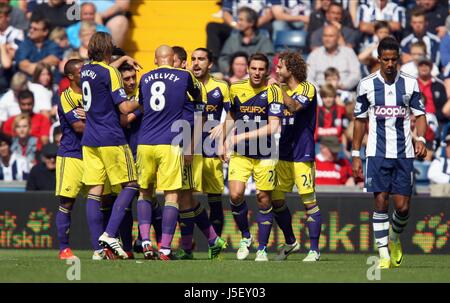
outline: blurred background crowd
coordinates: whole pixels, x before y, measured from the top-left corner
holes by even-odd
[[[274,78],[277,54],[286,49],[293,49],[302,53],[308,65],[308,78],[317,88],[319,97],[316,134],[316,176],[318,185],[362,186],[362,180],[354,180],[351,174],[352,115],[358,81],[378,69],[377,54],[378,41],[392,34],[401,44],[401,58],[398,69],[417,78],[427,114],[428,128],[426,136],[428,153],[426,158],[415,162],[417,184],[450,183],[450,167],[447,163],[450,155],[450,0],[223,0],[218,3],[222,9],[213,15],[219,21],[206,24],[206,45],[214,54],[213,75],[231,83],[247,78],[248,55],[263,51],[272,61],[270,77]],[[131,20],[130,0],[77,0],[78,9],[74,9],[73,0],[0,0],[0,181],[27,180],[27,190],[54,190],[54,170],[57,145],[61,136],[57,113],[57,104],[61,92],[69,86],[63,75],[64,63],[73,58],[87,59],[87,47],[90,37],[97,31],[110,32],[118,48],[126,48],[125,43]],[[176,54],[179,60],[188,62],[187,54],[181,51]]]

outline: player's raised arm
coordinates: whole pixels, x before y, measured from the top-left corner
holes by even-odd
[[[119,71],[115,68],[110,66],[111,86],[111,92],[114,102],[118,107],[120,112],[125,115],[132,113],[139,108],[139,102],[129,101],[127,95],[123,87],[123,83]]]

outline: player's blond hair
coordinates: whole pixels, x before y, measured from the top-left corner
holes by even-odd
[[[29,115],[25,113],[20,113],[22,114],[17,115],[14,119],[12,127],[14,131],[20,121],[26,120],[29,126],[29,127],[31,131],[31,119]]]

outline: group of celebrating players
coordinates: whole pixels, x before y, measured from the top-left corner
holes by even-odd
[[[113,60],[113,46],[110,34],[96,33],[89,42],[89,63],[74,59],[66,63],[65,74],[70,81],[70,87],[62,93],[58,111],[63,135],[58,153],[56,194],[61,200],[56,220],[60,245],[60,259],[66,259],[75,257],[69,246],[70,213],[76,197],[83,188],[87,189],[87,217],[94,251],[93,259],[102,259],[116,256],[123,259],[132,258],[131,230],[133,221],[130,209],[132,201],[138,194],[137,209],[140,242],[145,259],[193,259],[193,233],[195,223],[207,239],[209,246],[208,258],[216,259],[227,246],[226,241],[220,237],[223,225],[222,193],[224,188],[223,162],[228,161],[228,181],[231,211],[242,236],[237,253],[237,260],[247,259],[254,238],[249,231],[248,210],[244,194],[247,181],[252,174],[256,184],[258,236],[258,246],[255,261],[268,261],[267,245],[274,219],[284,234],[285,242],[275,259],[283,260],[301,248],[293,233],[291,214],[285,202],[285,192],[292,192],[295,183],[306,210],[310,249],[303,261],[314,262],[320,260],[319,241],[321,226],[321,214],[316,201],[314,171],[317,92],[315,86],[306,80],[307,66],[299,53],[287,51],[280,54],[277,66],[277,80],[268,82],[269,62],[265,54],[257,53],[249,57],[249,78],[230,85],[211,76],[212,54],[207,48],[197,48],[191,55],[191,70],[184,69],[176,59],[173,47],[162,45],[155,52],[156,68],[143,75],[137,86],[135,66],[124,60]],[[171,252],[171,244],[178,221],[181,233],[181,249],[176,253]],[[359,97],[355,111],[363,119],[369,110],[367,98]],[[209,214],[193,196],[193,192],[202,192],[208,195]],[[164,192],[164,206],[160,205],[155,196],[156,189]],[[153,247],[150,237],[151,225],[155,231],[158,249]],[[355,161],[355,174],[362,174],[359,161]],[[401,246],[397,243],[395,258],[401,258]],[[392,51],[392,45],[380,43],[383,57],[383,45]],[[353,142],[361,145],[362,137]],[[377,225],[375,237],[381,232]],[[407,206],[402,205],[402,215]],[[227,117],[221,119],[224,110]],[[275,140],[280,129],[279,139]],[[401,233],[398,227],[394,232]]]

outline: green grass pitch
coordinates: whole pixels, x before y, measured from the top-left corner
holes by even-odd
[[[177,282],[198,283],[207,282],[213,283],[232,282],[277,282],[281,283],[294,282],[367,282],[373,283],[384,282],[450,282],[450,255],[405,255],[403,264],[398,268],[381,271],[381,281],[371,281],[367,279],[367,271],[371,265],[367,265],[367,258],[371,255],[357,254],[323,254],[320,262],[304,264],[301,260],[305,254],[291,255],[288,260],[281,262],[253,262],[255,252],[250,253],[248,260],[242,261],[236,260],[233,252],[223,253],[223,260],[213,261],[207,259],[207,254],[196,252],[194,261],[172,261],[168,262],[144,260],[140,254],[133,260],[114,260],[94,261],[90,260],[91,252],[87,251],[73,251],[80,257],[81,267],[81,282],[141,282],[160,283]],[[32,251],[28,250],[0,250],[0,282],[71,282],[66,277],[66,272],[70,269],[69,265],[57,258],[57,251],[53,250]],[[269,258],[273,258],[275,254],[269,254]]]

